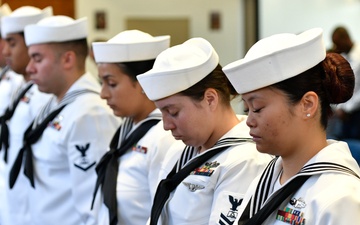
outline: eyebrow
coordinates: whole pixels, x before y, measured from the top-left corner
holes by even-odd
[[[243,97],[242,100],[245,102],[250,102],[250,103],[254,101],[257,97],[256,95],[252,95],[254,96],[250,96],[246,101]]]
[[[166,110],[170,108],[175,106],[176,105],[171,103],[169,104],[164,106],[158,109],[162,110]]]
[[[41,54],[36,52],[34,53],[33,53],[29,56],[32,58],[33,58],[41,56]]]
[[[108,79],[110,78],[108,77],[112,77],[115,75],[110,74],[106,74],[102,76],[100,74],[101,79],[107,80]]]
[[[13,37],[9,37],[5,38],[5,41],[10,42],[11,41],[15,41],[15,38]]]

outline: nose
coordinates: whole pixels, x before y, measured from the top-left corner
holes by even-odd
[[[251,112],[249,112],[246,122],[247,126],[251,128],[255,126],[256,125],[254,117],[253,117]]]
[[[10,56],[9,44],[5,41],[3,45],[3,48],[1,54],[2,52],[3,56],[7,57]]]
[[[109,97],[109,93],[108,89],[103,82],[101,88],[100,97],[103,99],[108,99]]]
[[[168,116],[164,116],[163,114],[163,124],[164,130],[171,130],[175,129],[176,126],[175,125],[172,121]]]
[[[29,74],[34,74],[35,70],[35,69],[33,65],[33,61],[31,58],[30,60],[26,67],[26,73]]]

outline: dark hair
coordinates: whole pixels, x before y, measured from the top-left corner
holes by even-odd
[[[60,51],[57,53],[61,54],[67,51],[74,51],[78,59],[79,64],[77,65],[80,67],[84,67],[86,58],[88,54],[88,50],[87,39],[85,38],[83,39],[74,40],[62,42],[56,42],[50,43],[56,46],[58,46],[56,49]]]
[[[230,100],[231,102],[232,98],[236,97],[238,94],[224,73],[221,66],[217,64],[217,66],[213,71],[200,81],[194,85],[187,89],[179,93],[185,96],[191,97],[193,99],[197,101],[201,101],[204,97],[204,94],[207,88],[214,88],[219,94],[221,99],[225,104],[229,104],[230,106]]]
[[[139,61],[127,62],[119,63],[117,64],[123,72],[129,76],[133,81],[137,81],[137,80],[136,76],[140,74],[144,73],[148,71],[153,67],[155,60],[156,59],[151,59],[149,60]]]
[[[291,104],[295,104],[299,102],[305,93],[309,91],[314,91],[319,96],[321,107],[321,124],[325,129],[327,126],[328,119],[333,113],[330,104],[336,104],[345,102],[351,98],[354,90],[354,74],[347,60],[339,54],[335,53],[327,53],[326,58],[321,62],[312,68],[296,76],[275,84],[271,86],[279,89],[286,93]]]

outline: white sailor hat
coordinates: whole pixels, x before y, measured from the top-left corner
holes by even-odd
[[[59,16],[53,16],[42,19],[38,23],[30,25],[26,27],[24,32],[25,36],[26,45],[29,46],[35,44],[49,43],[58,42],[63,42],[82,39],[86,38],[88,34],[87,27],[87,19],[83,18],[75,20],[67,16],[57,15]]]
[[[324,44],[322,36],[323,32],[322,28],[313,28],[297,35],[286,33],[274,35],[263,39],[254,44],[249,50],[243,59],[238,60],[223,67],[224,72],[238,93],[241,94],[253,91],[279,82],[295,76],[313,67],[322,61],[326,55],[326,48]]]
[[[175,94],[187,89],[197,83],[213,71],[219,63],[219,58],[216,52],[210,43],[206,40],[202,38],[192,38],[182,44],[171,47],[159,54],[155,61],[153,68],[149,71],[136,77],[149,99],[155,101]]]
[[[1,31],[2,37],[6,37],[8,34],[13,33],[20,33],[24,31],[25,26],[36,23],[43,18],[47,17],[52,15],[53,11],[51,6],[47,7],[42,10],[38,8],[31,6],[23,6],[13,11],[10,15],[1,17]]]
[[[115,63],[124,62],[141,61],[146,60],[155,59],[159,54],[170,46],[170,36],[168,35],[154,37],[147,33],[137,30],[127,30],[120,33],[106,42],[95,42],[92,44],[93,48],[94,56],[96,63]]]

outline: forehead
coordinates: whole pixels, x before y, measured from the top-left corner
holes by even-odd
[[[246,102],[251,102],[258,99],[270,99],[274,97],[272,96],[276,94],[273,89],[274,88],[266,87],[254,91],[242,94],[242,99]]]
[[[190,98],[186,96],[178,94],[176,94],[165,98],[158,100],[155,101],[155,105],[160,109],[164,109],[173,107],[177,107],[181,105],[183,105],[187,102],[190,102]]]
[[[28,46],[28,50],[30,54],[38,53],[42,53],[42,54],[53,51],[53,48],[52,50],[51,45],[47,44],[36,44]]]
[[[19,42],[20,41],[25,43],[25,40],[23,35],[19,33],[12,33],[8,34],[4,39],[8,42],[13,41]]]
[[[97,63],[97,66],[99,70],[105,70],[103,71],[110,70],[119,70],[119,67],[114,63]]]
[[[130,79],[129,75],[125,73],[124,72],[116,63],[98,63],[97,66],[99,74],[100,77],[107,78],[122,78],[129,77],[129,79]]]
[[[283,103],[287,102],[287,96],[285,93],[278,89],[271,86],[270,86],[250,92],[241,95],[243,100],[246,104],[250,104],[254,102],[271,103],[271,104],[275,102],[279,103]]]

